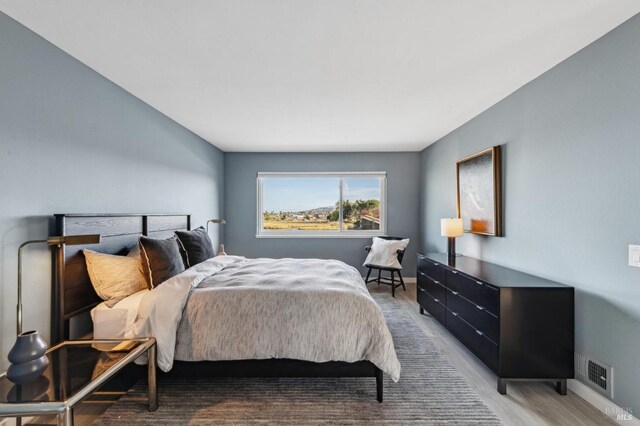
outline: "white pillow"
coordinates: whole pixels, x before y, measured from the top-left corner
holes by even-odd
[[[96,292],[105,302],[108,307],[112,307],[121,300],[147,287],[146,280],[142,270],[141,260],[134,257],[105,254],[85,249],[83,251],[89,276]]]
[[[381,238],[375,237],[368,255],[363,265],[364,266],[375,266],[387,268],[403,269],[397,257],[397,251],[405,249],[409,243],[410,239],[396,240],[386,240]]]
[[[146,288],[121,300],[111,308],[107,307],[104,302],[92,309],[90,313],[94,326],[93,337],[96,339],[121,339],[133,337],[133,326],[137,317],[139,306],[143,297],[150,291]]]

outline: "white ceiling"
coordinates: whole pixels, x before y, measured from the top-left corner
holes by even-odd
[[[230,151],[415,151],[426,147],[640,11],[639,0],[355,0],[126,0],[0,0],[1,10],[128,91],[223,150]]]

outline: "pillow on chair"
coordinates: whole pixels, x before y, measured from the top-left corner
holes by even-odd
[[[388,240],[381,238],[375,237],[368,255],[363,265],[366,267],[372,266],[385,268],[402,269],[402,267],[397,257],[397,252],[405,249],[409,243],[409,239],[397,240]]]

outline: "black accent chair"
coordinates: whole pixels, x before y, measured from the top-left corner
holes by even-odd
[[[401,286],[406,292],[406,290],[400,269],[366,264],[368,271],[365,281],[365,283],[376,282],[378,285],[382,283],[391,286],[392,293],[392,297],[395,297],[395,289]],[[405,250],[397,250],[397,257],[398,261],[401,265]],[[378,238],[389,240],[402,240],[406,238],[400,237],[383,236]],[[377,278],[370,279],[371,273],[374,269],[378,271]],[[390,278],[381,276],[382,271],[390,272]],[[365,247],[365,251],[370,252],[371,246]],[[395,274],[399,275],[398,276],[399,281],[396,285]]]

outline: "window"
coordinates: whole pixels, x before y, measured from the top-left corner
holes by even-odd
[[[385,231],[386,172],[363,172],[359,173],[258,173],[257,182],[258,205],[257,214],[257,237],[357,237],[383,235]]]

